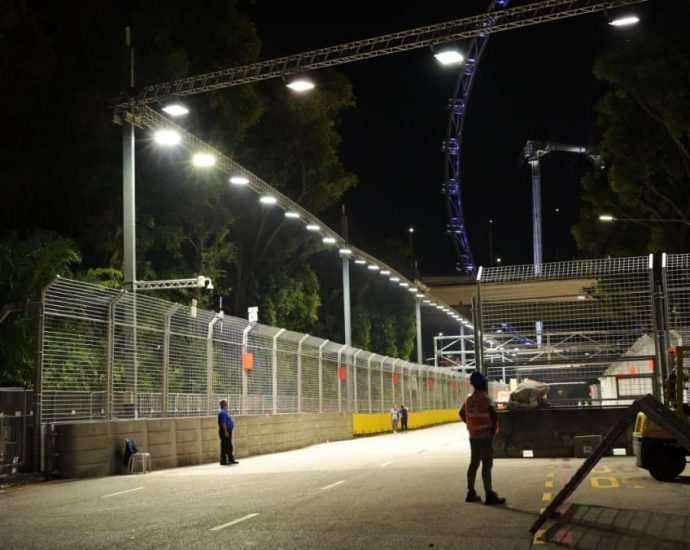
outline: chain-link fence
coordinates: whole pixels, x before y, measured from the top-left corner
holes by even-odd
[[[244,415],[290,413],[341,412],[384,412],[400,402],[415,410],[455,407],[466,397],[465,377],[456,372],[386,357],[305,334],[293,332],[166,301],[139,293],[134,294],[60,278],[44,289],[40,365],[40,411],[42,423],[116,419],[204,416],[216,413],[219,399],[228,398],[232,412]]]
[[[30,433],[33,427],[33,391],[21,388],[0,388],[0,475],[13,473],[30,461],[31,447]]]
[[[567,388],[566,383],[588,391],[589,395],[563,399],[563,403],[576,404],[622,405],[648,393],[660,396],[660,387],[669,371],[667,347],[690,343],[690,255],[664,255],[588,260],[544,264],[538,274],[531,265],[499,267],[482,270],[478,279],[478,304],[476,320],[482,336],[481,363],[492,379],[521,381],[528,377],[556,387],[562,397],[574,388]],[[550,390],[548,399],[558,401]]]

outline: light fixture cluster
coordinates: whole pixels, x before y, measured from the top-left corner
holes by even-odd
[[[415,284],[407,281],[387,267],[378,264],[371,258],[363,258],[335,233],[309,220],[303,220],[306,231],[322,234],[322,242],[328,246],[337,245],[339,254],[344,258],[353,258],[355,264],[365,266],[367,270],[388,277],[390,282],[408,290],[423,306],[434,307],[450,316],[455,320],[471,327],[470,323],[464,319],[453,309],[428,298],[422,289]],[[182,137],[176,129],[168,128],[161,128],[156,131],[154,138],[157,143],[164,146],[172,146],[179,145],[182,141]],[[193,152],[192,163],[196,166],[202,168],[213,167],[216,163],[216,157],[210,150]],[[228,181],[233,186],[247,186],[257,179],[247,171],[231,174]],[[164,112],[174,117],[186,115],[190,111],[180,103],[171,103],[162,108]],[[284,215],[286,219],[300,220],[302,216],[298,209],[287,205],[278,205],[285,210]],[[276,196],[270,193],[264,193],[258,198],[261,203],[268,206],[280,203]],[[414,232],[414,228],[409,228],[410,233]]]

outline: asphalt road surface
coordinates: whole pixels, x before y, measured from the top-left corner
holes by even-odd
[[[616,456],[603,459],[563,506],[561,519],[548,521],[539,541],[528,532],[538,515],[582,463],[582,459],[496,459],[494,467],[494,488],[509,501],[501,507],[465,503],[465,474],[470,455],[465,425],[456,423],[415,431],[323,444],[296,451],[246,458],[235,466],[205,465],[89,480],[46,482],[0,491],[0,547],[4,549],[41,548],[134,548],[386,549],[459,548],[488,549],[563,548],[688,548],[690,544],[690,474],[675,483],[660,483],[635,466],[633,457]]]

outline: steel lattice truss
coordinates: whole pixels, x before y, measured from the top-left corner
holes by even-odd
[[[495,33],[621,7],[646,1],[642,0],[546,0],[512,8],[506,8],[510,0],[492,0],[488,13],[343,44],[237,67],[217,71],[144,87],[135,96],[113,101],[116,112],[133,112],[139,107],[159,102],[175,96],[187,96],[285,76],[299,72],[315,70],[463,39],[472,39],[467,62],[459,78],[454,99],[451,103],[448,136],[444,146],[446,153],[446,181],[443,187],[448,199],[449,228],[458,256],[457,269],[475,275],[476,267],[471,252],[468,233],[462,209],[460,149],[467,100],[478,63],[490,35]],[[254,175],[250,184],[257,191],[276,191]],[[308,213],[298,205],[291,204],[291,208],[306,218]]]
[[[468,50],[467,60],[460,73],[455,89],[454,98],[449,105],[450,111],[447,138],[443,145],[446,159],[445,170],[445,181],[443,190],[447,197],[448,229],[453,238],[452,242],[458,258],[456,269],[471,274],[476,274],[476,267],[471,251],[468,233],[462,208],[461,185],[461,151],[462,135],[464,127],[464,114],[478,64],[489,39],[489,33],[483,33],[473,39]],[[494,16],[484,22],[487,28],[494,29],[499,22],[503,12],[510,0],[492,0],[487,12]],[[500,10],[501,16],[497,14]]]
[[[642,2],[646,0],[545,0],[540,2],[503,10],[499,19],[493,14],[483,14],[343,44],[237,67],[225,69],[144,87],[135,97],[117,103],[116,108],[121,109],[133,103],[140,105],[155,103],[173,96],[186,96],[275,78],[303,71],[310,71],[454,41],[484,36],[495,33],[605,10]]]

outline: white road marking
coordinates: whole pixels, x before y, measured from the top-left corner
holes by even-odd
[[[258,515],[258,513],[253,513],[247,515],[243,517],[221,525],[211,528],[210,531],[217,531],[234,525],[252,518]]]
[[[380,465],[380,467],[384,467],[393,463],[395,461],[390,461],[385,463],[384,463]]]
[[[321,490],[327,490],[334,487],[339,485],[345,483],[345,480],[341,480],[321,488]]]
[[[143,485],[142,487],[139,487],[114,493],[106,495],[104,495],[100,498],[107,498],[124,494],[133,492],[144,489]]]

